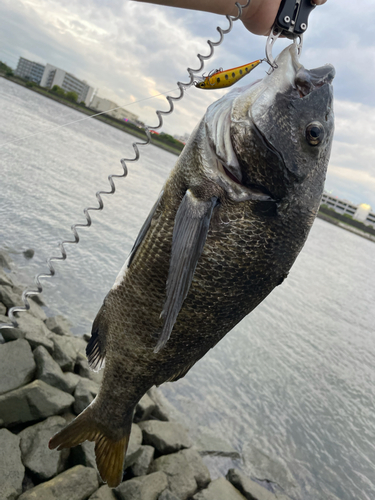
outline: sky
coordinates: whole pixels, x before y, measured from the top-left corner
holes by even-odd
[[[196,53],[208,54],[207,39],[218,40],[216,26],[227,27],[228,21],[222,16],[123,0],[0,0],[0,60],[15,68],[20,56],[43,64],[50,63],[65,70],[86,81],[97,90],[97,95],[110,99],[132,111],[150,127],[159,123],[154,111],[170,109],[164,96],[152,97],[171,90],[171,95],[178,95],[176,81],[189,82],[187,67],[196,68],[200,65]],[[375,38],[373,34],[373,22],[375,18],[375,0],[329,0],[326,4],[315,9],[310,16],[308,29],[305,35],[301,61],[308,69],[331,63],[337,68],[334,82],[336,129],[325,189],[340,197],[355,203],[369,203],[375,211]],[[203,71],[221,68],[228,69],[264,57],[266,38],[251,34],[237,20],[231,33],[225,36],[223,43],[215,49],[215,56],[207,62]],[[190,88],[183,99],[175,104],[175,111],[164,119],[163,131],[172,135],[190,133],[201,118],[209,104],[221,97],[226,91],[206,91]],[[269,67],[264,62],[236,86],[241,86],[264,76]],[[275,54],[284,48],[286,41],[277,41],[274,48]]]

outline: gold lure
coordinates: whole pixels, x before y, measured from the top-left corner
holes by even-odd
[[[215,70],[206,77],[201,81],[195,83],[195,87],[202,89],[217,89],[229,87],[231,86],[253,70],[257,66],[263,61],[261,60],[256,60],[256,61],[234,68],[223,71],[224,70]]]

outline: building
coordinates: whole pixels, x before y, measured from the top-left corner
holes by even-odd
[[[365,204],[355,205],[347,201],[334,196],[324,191],[322,198],[321,204],[325,205],[334,210],[338,213],[344,215],[346,214],[368,225],[375,227],[375,213],[371,211],[370,205]]]
[[[24,58],[20,56],[17,67],[15,71],[15,75],[30,81],[40,84],[45,68],[45,66],[36,62],[31,61]]]
[[[99,97],[100,96],[95,96],[92,100],[90,106],[93,109],[103,112],[117,119],[121,120],[130,121],[137,124],[139,121],[138,115],[134,114],[123,108],[122,108],[116,103],[107,99]]]
[[[50,64],[47,64],[44,70],[40,85],[50,89],[55,85],[60,87],[67,92],[74,91],[78,96],[78,102],[84,102],[87,107],[89,105],[94,92],[94,88],[89,86],[85,81],[81,81],[73,75],[65,71]]]

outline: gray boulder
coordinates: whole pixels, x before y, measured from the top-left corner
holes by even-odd
[[[63,372],[64,374],[64,376],[68,385],[72,388],[71,393],[75,393],[74,392],[81,378],[80,376],[72,372]]]
[[[7,309],[11,308],[15,306],[19,306],[23,305],[22,297],[22,293],[15,291],[14,287],[12,287],[4,285],[0,285],[0,302],[1,302],[5,305]]]
[[[103,486],[99,488],[99,490],[89,497],[89,500],[116,500],[116,498],[113,492],[113,490],[106,485],[103,485]]]
[[[208,455],[228,457],[235,459],[240,458],[240,453],[236,450],[224,439],[220,436],[218,436],[208,431],[204,431],[206,432],[201,433],[197,441],[194,445],[201,455]]]
[[[69,380],[63,375],[65,375],[58,364],[43,346],[38,346],[34,351],[34,356],[37,367],[36,378],[40,379],[48,384],[61,390],[65,392],[72,393],[74,389],[74,385],[69,384]]]
[[[166,475],[162,472],[156,472],[145,476],[139,477],[123,482],[115,489],[115,493],[119,500],[157,500],[159,496],[164,490],[168,488],[168,483]]]
[[[239,490],[244,497],[248,500],[277,500],[288,499],[284,495],[274,494],[254,481],[253,481],[236,469],[230,469],[226,476],[227,480],[238,490]]]
[[[146,475],[150,468],[154,456],[155,450],[152,446],[144,445],[145,446],[140,446],[139,453],[135,461],[131,467],[131,470],[134,476],[139,476]]]
[[[165,490],[158,498],[158,500],[179,500],[177,496],[176,496],[169,490]]]
[[[19,445],[21,439],[6,429],[0,429],[0,496],[1,500],[15,500],[22,491],[22,482],[24,477],[25,469],[21,459],[21,453]]]
[[[141,398],[141,399],[137,405],[134,417],[134,421],[137,422],[148,420],[153,412],[154,411],[156,410],[156,405],[153,400],[149,397],[147,393]]]
[[[43,419],[53,415],[61,413],[69,408],[74,401],[72,396],[39,380],[35,381],[25,386],[0,396],[0,425],[6,426]]]
[[[210,483],[207,489],[201,491],[193,496],[193,500],[246,500],[246,498],[228,481],[224,478],[219,478]]]
[[[89,366],[88,362],[85,355],[84,356],[79,355],[77,358],[76,367],[76,371],[78,368],[78,373],[81,377],[88,378],[98,384],[100,384],[102,380],[103,376],[103,370],[102,370],[98,372],[93,371]]]
[[[44,322],[47,318],[47,317],[43,309],[34,301],[29,299],[28,297],[28,302],[30,307],[28,312],[33,316],[43,321]]]
[[[4,304],[0,302],[0,314],[1,316],[5,316],[6,314],[7,309],[5,305]],[[5,322],[4,320],[3,322]]]
[[[154,420],[148,420],[150,421],[140,422],[139,425],[142,431],[144,443],[153,446],[161,454],[166,454],[175,452],[185,448],[189,448],[192,444],[187,432],[185,428],[179,424],[174,422],[165,422]]]
[[[7,342],[19,339],[24,338],[24,334],[17,328],[12,327],[14,328],[9,328],[1,329],[1,333],[3,338],[5,342]],[[0,324],[11,324],[10,318],[8,316],[4,315],[0,315]]]
[[[13,287],[13,282],[9,274],[7,273],[0,267],[0,285],[4,285],[6,286]]]
[[[70,460],[75,466],[79,464],[96,469],[95,448],[95,443],[93,442],[86,441],[82,443],[82,444],[71,449]]]
[[[178,497],[179,500],[186,500],[198,490],[198,485],[197,478],[201,484],[207,484],[207,479],[203,480],[203,475],[208,476],[208,482],[209,480],[209,474],[207,469],[200,458],[198,463],[194,464],[189,461],[193,457],[185,452],[191,450],[182,450],[182,451],[172,454],[162,456],[154,460],[150,468],[150,472],[162,471],[167,475],[168,481],[168,487],[171,492]]]
[[[12,259],[11,259],[6,251],[2,250],[0,253],[0,267],[4,268],[11,269],[12,261]]]
[[[74,392],[74,396],[75,400],[73,408],[75,413],[78,415],[80,413],[92,402],[94,398],[97,394],[99,390],[98,385],[94,382],[88,379],[81,378],[81,379],[78,383]]]
[[[152,413],[151,417],[161,421],[167,421],[171,420],[171,416],[175,411],[173,407],[156,387],[153,387],[147,391],[147,395],[149,396],[156,406]]]
[[[57,416],[52,416],[46,420],[33,426],[28,427],[19,433],[22,461],[25,466],[38,481],[45,481],[55,476],[59,473],[63,471],[70,451],[68,449],[60,451],[54,450],[49,450],[48,445],[49,439],[60,430],[66,426],[66,422],[64,418]]]
[[[41,338],[50,338],[50,333],[42,320],[33,316],[27,312],[19,313],[19,317],[17,319],[18,326],[17,329],[20,333],[19,337],[25,338],[28,334],[32,339]],[[3,330],[8,335],[15,335],[15,332],[10,330]],[[11,340],[9,338],[5,340]]]
[[[180,455],[186,458],[186,460],[189,464],[193,471],[194,477],[197,483],[199,488],[206,488],[209,483],[210,483],[211,479],[209,471],[207,467],[204,463],[199,453],[195,450],[190,448],[190,449],[183,450],[179,452]]]
[[[18,388],[30,382],[33,378],[36,367],[32,351],[27,341],[23,339],[20,339],[15,341],[0,345],[0,395]]]
[[[125,460],[125,468],[126,468],[132,465],[140,454],[142,441],[142,432],[137,424],[132,424],[130,438]]]
[[[45,321],[46,327],[53,332],[57,334],[62,336],[65,335],[72,336],[72,333],[70,329],[70,323],[62,316],[61,315],[57,315],[57,316],[47,318]]]
[[[47,337],[45,333],[39,331],[33,330],[35,331],[27,332],[24,338],[28,341],[30,345],[33,350],[40,346],[42,346],[51,354],[52,354],[54,349],[54,345],[51,339]]]
[[[77,351],[69,336],[62,336],[55,333],[50,332],[51,338],[54,344],[54,348],[53,357],[63,371],[73,371],[76,362],[77,356]]]
[[[18,500],[85,500],[97,490],[99,486],[97,474],[94,469],[79,465],[66,471],[50,480],[39,485],[27,491],[20,496]]]

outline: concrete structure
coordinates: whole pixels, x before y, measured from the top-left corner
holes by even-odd
[[[98,97],[100,96],[95,96],[92,100],[90,107],[96,110],[103,112],[120,120],[130,121],[134,123],[138,123],[138,116],[134,114],[123,108],[120,108],[118,104],[114,102],[104,98]],[[120,109],[114,109],[118,108]]]
[[[45,66],[36,62],[31,61],[24,58],[20,56],[17,67],[15,71],[15,75],[33,82],[40,84],[45,68]]]
[[[375,213],[371,211],[370,205],[366,204],[355,205],[347,201],[334,196],[324,191],[322,198],[321,204],[325,205],[334,210],[338,213],[344,215],[346,214],[368,225],[375,227]]]
[[[50,64],[47,64],[42,77],[40,85],[51,89],[55,85],[57,85],[68,92],[72,91],[77,93],[79,102],[83,101],[87,107],[89,105],[94,92],[94,88],[89,86],[85,81],[81,81],[73,75],[65,71]]]

